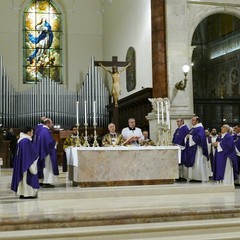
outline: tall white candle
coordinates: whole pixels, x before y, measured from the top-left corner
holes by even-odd
[[[166,120],[168,127],[169,129],[170,127],[170,123],[169,110],[168,103],[166,100],[165,104],[166,114]]]
[[[79,125],[79,103],[77,100],[76,105],[76,124]]]
[[[87,124],[87,102],[85,99],[84,106],[84,112],[85,124]]]
[[[159,102],[157,102],[157,119],[158,125],[160,122],[159,109]]]
[[[96,101],[94,101],[93,104],[93,123],[96,124]]]
[[[161,102],[161,116],[162,124],[164,124],[164,113],[163,102]]]

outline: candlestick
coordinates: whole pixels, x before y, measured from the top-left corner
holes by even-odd
[[[79,125],[79,110],[78,112],[79,108],[79,103],[77,100],[76,105],[76,125]]]
[[[87,147],[89,146],[88,139],[87,129],[88,125],[87,123],[84,123],[85,131],[84,144],[84,145],[82,146]]]
[[[159,109],[159,102],[157,102],[157,119],[158,125],[160,122]]]
[[[164,113],[163,102],[161,102],[161,116],[162,124],[164,124]]]
[[[96,128],[97,124],[95,123],[93,124],[94,128],[94,138],[93,147],[98,147],[99,145],[97,141],[97,133]]]
[[[93,123],[96,124],[96,101],[94,101],[93,104]]]
[[[85,122],[83,123],[87,124],[87,103],[85,100],[84,105],[84,112]]]

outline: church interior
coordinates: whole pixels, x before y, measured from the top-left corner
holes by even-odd
[[[238,0],[38,0],[0,0],[1,7],[0,38],[0,219],[0,239],[83,239],[87,240],[148,239],[180,240],[185,239],[240,239],[240,197],[239,184],[231,185],[223,185],[212,182],[178,182],[178,148],[173,146],[171,140],[177,126],[175,121],[181,117],[190,129],[192,116],[199,116],[205,129],[216,128],[219,133],[223,124],[233,127],[240,124],[240,37],[240,4]],[[5,138],[10,128],[18,138],[25,126],[33,127],[40,123],[42,115],[53,120],[52,136],[57,143],[56,151],[59,168],[58,183],[52,188],[39,188],[37,199],[20,199],[11,189],[13,170],[13,163],[11,157],[11,142]],[[129,118],[135,118],[137,127],[147,132],[160,150],[153,153],[148,150],[135,150],[129,155],[132,161],[125,161],[129,154],[121,149],[114,151],[101,150],[103,136],[108,133],[108,123],[114,123],[119,133],[127,126]],[[68,167],[68,171],[63,171],[65,151],[64,142],[72,126],[77,126],[78,134],[88,140],[86,150],[68,153],[78,157]],[[95,173],[102,177],[97,184],[92,182]],[[79,171],[79,159],[84,157],[88,154]],[[166,116],[166,129],[159,123]],[[119,71],[119,76],[115,78],[113,67]],[[91,179],[86,183],[79,183],[82,178]],[[149,155],[153,162],[145,163]],[[167,108],[164,116],[162,103]],[[144,170],[140,174],[141,166]]]

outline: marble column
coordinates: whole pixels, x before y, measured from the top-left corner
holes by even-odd
[[[153,97],[155,98],[160,97],[165,98],[163,97],[168,97],[168,91],[167,72],[166,49],[166,35],[165,12],[165,0],[151,0],[152,23],[152,64],[153,86]]]

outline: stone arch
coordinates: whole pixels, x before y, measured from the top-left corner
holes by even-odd
[[[190,20],[192,24],[190,26],[188,37],[188,46],[191,46],[193,35],[198,25],[206,18],[214,14],[227,14],[232,15],[238,18],[240,18],[240,8],[239,10],[235,8],[231,7],[213,7],[207,10],[203,10],[199,11],[196,15],[192,16]]]
[[[200,115],[201,118],[205,118],[204,121],[207,127],[220,127],[225,121],[229,124],[236,124],[240,120],[237,116],[240,112],[238,107],[239,103],[237,99],[239,94],[239,85],[233,90],[232,82],[230,77],[231,67],[235,66],[236,59],[239,55],[239,50],[234,52],[233,54],[231,50],[224,54],[221,53],[221,49],[225,49],[226,46],[232,47],[227,43],[225,43],[226,39],[232,39],[237,28],[229,29],[224,33],[220,31],[221,38],[211,38],[207,41],[203,40],[203,46],[199,40],[195,44],[191,42],[194,40],[194,33],[203,21],[209,17],[218,14],[232,16],[232,24],[237,21],[237,25],[233,24],[232,26],[239,26],[240,11],[235,8],[212,7],[207,11],[201,11],[196,15],[196,19],[191,24],[191,29],[189,32],[189,46],[197,45],[198,50],[194,58],[193,52],[191,58],[192,59],[199,60],[198,63],[200,63],[199,67],[192,71],[192,91],[194,106],[194,110],[196,114]],[[215,46],[220,46],[220,51],[221,55],[217,55],[212,58],[207,55],[211,54],[211,50],[215,48]],[[234,16],[238,20],[233,20]],[[227,103],[231,99],[231,104]],[[204,47],[208,45],[208,49]],[[198,73],[202,71],[202,75]],[[220,88],[224,89],[221,92]],[[200,56],[203,54],[200,58],[196,56]],[[220,77],[224,75],[224,77]]]

